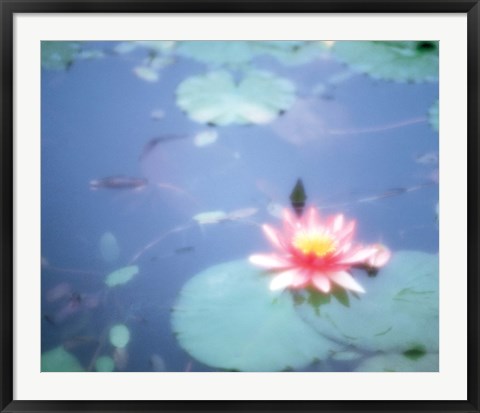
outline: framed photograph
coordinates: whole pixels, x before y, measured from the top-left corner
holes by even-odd
[[[1,1],[2,49],[2,184],[1,412],[38,411],[270,411],[394,411],[479,412],[478,151],[479,1],[368,2],[338,1],[257,2]]]

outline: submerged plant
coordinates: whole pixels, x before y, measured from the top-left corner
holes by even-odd
[[[322,223],[316,209],[312,207],[300,218],[294,217],[288,210],[284,210],[284,230],[282,234],[266,224],[262,227],[267,237],[279,253],[268,255],[250,255],[250,262],[270,270],[274,276],[270,284],[270,289],[277,290],[288,288],[298,289],[311,286],[324,293],[332,292],[332,283],[344,289],[360,293],[366,292],[350,273],[351,268],[357,266],[369,268],[377,268],[383,266],[390,258],[390,251],[383,246],[375,245],[369,246],[353,245],[353,239],[356,222],[354,220],[346,222],[344,216],[340,214],[330,217]]]

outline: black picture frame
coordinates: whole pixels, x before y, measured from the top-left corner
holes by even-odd
[[[479,195],[479,109],[479,29],[480,7],[478,0],[403,0],[399,1],[373,0],[364,1],[342,0],[260,0],[256,1],[242,0],[219,1],[215,0],[184,1],[180,0],[152,0],[136,1],[132,0],[106,1],[78,0],[38,0],[26,1],[0,0],[1,24],[1,147],[1,241],[0,245],[1,275],[0,405],[2,412],[81,411],[97,412],[118,411],[314,411],[331,412],[377,411],[414,412],[479,412],[479,365],[480,335],[479,302],[480,293],[479,282]],[[13,400],[14,371],[13,366],[13,281],[14,277],[13,254],[14,181],[13,94],[13,47],[14,35],[13,18],[16,13],[72,13],[76,12],[92,13],[295,13],[466,13],[468,18],[468,232],[468,376],[467,400],[454,401],[343,401],[339,400],[321,401],[158,401],[52,401]]]

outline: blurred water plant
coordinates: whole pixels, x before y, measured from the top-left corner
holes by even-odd
[[[106,263],[111,263],[116,261],[119,257],[120,253],[120,249],[116,238],[113,233],[106,231],[102,236],[99,243],[100,252],[103,259]]]
[[[75,356],[65,350],[63,346],[59,346],[42,354],[41,359],[41,372],[80,372],[85,371],[81,364]]]
[[[181,82],[177,89],[177,105],[188,114],[191,119],[197,122],[223,126],[231,124],[262,124],[269,123],[278,116],[281,112],[289,109],[295,100],[295,88],[292,82],[265,71],[252,71],[245,75],[239,82],[235,82],[233,75],[226,71],[214,71],[203,75],[190,77]]]
[[[96,359],[95,364],[95,370],[99,372],[112,372],[115,368],[115,364],[113,359],[109,356],[101,356]]]
[[[126,347],[130,340],[130,332],[126,325],[122,324],[117,324],[112,327],[109,332],[109,339],[111,344],[115,347],[120,349]]]
[[[79,54],[81,49],[81,45],[79,42],[65,41],[41,41],[41,63],[43,68],[49,70],[66,70],[71,66]]]
[[[438,80],[438,42],[434,41],[344,41],[333,44],[332,52],[335,57],[360,72],[368,74],[371,78],[390,80],[401,82],[429,82]]]

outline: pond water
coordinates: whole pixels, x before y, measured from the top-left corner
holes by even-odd
[[[41,349],[42,371],[438,371],[438,44],[434,42],[338,42],[324,41],[192,42],[140,41],[136,42],[42,42],[42,234]]]

